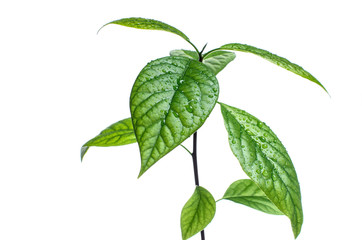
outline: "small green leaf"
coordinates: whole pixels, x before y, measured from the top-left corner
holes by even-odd
[[[152,30],[160,30],[173,33],[180,36],[188,42],[190,42],[189,38],[182,32],[174,27],[160,21],[151,19],[139,18],[131,17],[133,18],[125,18],[113,21],[108,23],[104,25],[101,29],[105,26],[111,24],[115,24],[139,29]]]
[[[114,146],[119,146],[134,143],[136,142],[135,134],[134,134],[131,117],[117,122],[111,125],[105,129],[98,135],[83,145],[81,149],[81,161],[86,153],[91,146],[105,147]]]
[[[269,214],[280,215],[284,215],[268,198],[265,194],[252,180],[246,179],[241,179],[243,180],[238,180],[231,184],[225,193],[222,199],[230,200],[234,202],[242,204]]]
[[[198,128],[202,126],[216,104],[219,92],[219,87],[218,82],[213,72],[204,64],[192,59],[181,57],[170,56],[155,60],[151,62],[141,71],[136,80],[132,89],[130,100],[130,105],[131,113],[134,129],[139,146],[141,155],[141,168],[139,177],[156,162],[194,133]]]
[[[204,229],[212,220],[215,214],[216,208],[216,204],[214,199],[212,195],[204,187],[197,186],[191,198],[187,201],[182,210],[181,215],[181,223],[182,239],[185,240],[191,237]]]
[[[220,71],[226,67],[228,63],[235,59],[235,53],[231,52],[223,51],[216,51],[211,53],[204,56],[203,63],[212,69],[213,73],[214,72],[216,76]],[[170,53],[171,56],[181,56],[186,57],[197,60],[199,59],[197,52],[188,50],[172,50]]]
[[[231,52],[223,51],[216,51],[206,55],[203,60],[204,64],[208,66],[214,71],[215,75],[216,75],[227,66],[230,62],[234,60],[236,56],[235,53]]]
[[[239,161],[244,171],[276,206],[282,212],[290,218],[295,238],[299,235],[303,221],[303,217],[300,188],[295,170],[291,160],[285,148],[277,137],[267,125],[256,118],[242,110],[220,103],[226,129],[229,136],[229,143],[232,151]]]
[[[300,66],[291,62],[288,60],[282,57],[276,55],[265,50],[254,47],[249,45],[236,43],[230,43],[232,44],[227,44],[220,47],[219,49],[230,50],[245,52],[252,53],[261,57],[279,66],[296,74],[313,82],[317,84],[321,87],[328,93],[324,86],[312,75]]]
[[[199,58],[198,53],[196,51],[184,50],[181,49],[177,50],[173,50],[170,52],[170,56],[178,56],[190,58],[196,60],[200,59]]]

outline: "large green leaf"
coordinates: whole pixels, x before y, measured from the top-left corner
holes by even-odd
[[[236,43],[230,43],[232,44],[227,44],[220,47],[219,49],[227,50],[231,50],[251,53],[259,56],[279,66],[296,74],[313,82],[317,84],[321,87],[328,93],[324,86],[312,75],[300,66],[291,62],[288,60],[282,57],[276,55],[265,50],[254,47],[249,45]]]
[[[114,146],[119,146],[134,143],[136,142],[136,138],[133,129],[132,122],[131,118],[126,118],[111,125],[102,131],[95,137],[84,144],[81,149],[81,161],[86,153],[91,146],[105,147]]]
[[[295,170],[291,160],[286,150],[278,138],[266,124],[242,110],[220,103],[226,129],[229,136],[229,143],[232,151],[239,161],[244,171],[276,206],[282,212],[290,218],[295,238],[300,232],[303,220],[300,188]]]
[[[242,204],[263,212],[276,215],[284,215],[268,198],[265,194],[252,180],[246,179],[242,179],[236,181],[229,186],[224,195],[222,199],[230,200],[234,202]]]
[[[180,36],[188,42],[190,42],[189,38],[182,32],[174,27],[160,21],[151,19],[141,18],[137,18],[134,17],[130,18],[124,18],[110,22],[104,25],[101,29],[105,26],[111,24],[115,24],[139,29],[154,30],[160,30],[170,32]]]
[[[213,109],[218,97],[219,91],[219,87],[218,82],[213,72],[206,66],[198,61],[183,57],[170,56],[155,60],[149,63],[140,73],[135,82],[131,92],[130,103],[131,114],[135,133],[139,145],[141,156],[141,166],[139,177],[156,162],[194,133],[205,121]]]
[[[223,51],[215,51],[205,56],[204,60],[203,58],[203,63],[212,69],[212,70],[215,74],[216,75],[228,65],[231,61],[235,59],[235,53],[231,52]],[[171,56],[181,56],[186,57],[197,60],[199,59],[197,52],[188,50],[172,50],[170,53]]]
[[[181,215],[181,223],[182,239],[185,240],[191,237],[204,229],[212,220],[215,214],[216,208],[216,204],[214,199],[212,195],[204,187],[197,186],[191,198],[187,201],[182,210]]]

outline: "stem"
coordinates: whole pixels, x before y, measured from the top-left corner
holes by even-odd
[[[193,164],[194,171],[195,185],[199,187],[198,165],[197,167],[197,130],[193,135],[193,150],[192,154]],[[201,240],[205,240],[205,234],[203,229],[200,233],[201,235]]]
[[[192,155],[191,151],[187,149],[184,145],[181,144],[180,146],[183,147],[192,157]]]
[[[197,165],[197,130],[193,135],[193,150],[192,155],[194,172],[195,184],[197,186],[199,186],[198,166]],[[203,56],[202,54],[207,45],[206,43],[205,45],[200,52],[195,48],[199,56],[199,62],[202,62],[203,60]],[[201,237],[201,240],[205,240],[205,233],[203,229],[200,233]]]
[[[197,133],[196,131],[193,135],[193,151],[192,155],[193,163],[194,172],[195,184],[197,186],[199,186],[198,168],[197,165]]]
[[[190,41],[188,40],[187,42],[192,45],[192,46],[196,51],[199,56],[200,56],[200,53],[196,46]]]

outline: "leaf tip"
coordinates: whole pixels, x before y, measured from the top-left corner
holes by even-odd
[[[108,24],[105,24],[101,27],[99,28],[96,34],[98,35],[101,30],[102,29],[107,25],[111,23],[106,23]]]
[[[85,155],[89,148],[89,146],[87,146],[83,145],[81,148],[81,162],[83,162],[84,155]]]
[[[138,176],[137,179],[138,179],[147,171],[143,168],[141,168]]]

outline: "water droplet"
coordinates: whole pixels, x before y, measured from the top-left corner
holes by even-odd
[[[208,95],[209,98],[213,98],[215,96],[211,95]]]
[[[266,142],[266,139],[263,137],[260,136],[258,137],[261,142]]]
[[[246,130],[247,134],[249,134],[250,136],[254,136],[254,133],[248,129]]]
[[[177,80],[178,85],[184,84],[182,83],[186,80],[182,79],[178,79],[180,80]]]
[[[213,91],[216,92],[217,92],[217,88],[213,88]]]
[[[232,144],[236,144],[236,142],[234,138],[232,141]]]
[[[259,121],[257,124],[258,127],[261,128],[262,128],[264,124],[263,123]]]
[[[268,177],[269,176],[269,172],[267,170],[263,170],[262,173],[262,174],[264,177]]]
[[[245,148],[245,145],[241,145],[241,148]]]
[[[276,181],[278,178],[277,174],[273,172],[272,177],[273,181]]]
[[[193,111],[193,109],[191,105],[187,105],[186,108],[186,110],[190,113],[194,112]]]
[[[255,171],[259,174],[262,172],[260,171],[262,170],[258,169]]]
[[[173,88],[175,91],[179,88],[177,86],[173,86]]]
[[[172,110],[173,115],[177,118],[179,118],[179,114],[177,112],[173,111]]]
[[[262,144],[262,148],[265,149],[269,147],[265,144]]]

